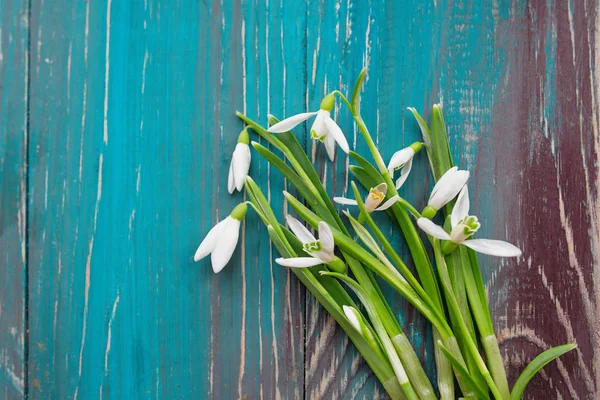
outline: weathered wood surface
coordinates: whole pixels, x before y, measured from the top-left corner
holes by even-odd
[[[24,394],[26,378],[26,317],[27,211],[26,197],[28,172],[27,165],[27,153],[28,131],[27,127],[28,73],[28,14],[27,5],[23,2],[0,2],[0,396],[4,398],[18,398]]]
[[[600,242],[600,2],[596,1],[334,1],[95,1],[0,0],[0,397],[5,398],[248,398],[385,398],[383,390],[346,337],[292,275],[272,262],[275,254],[258,219],[249,213],[235,261],[215,277],[207,261],[195,265],[190,258],[203,235],[243,197],[227,195],[226,182],[230,156],[242,126],[233,115],[237,109],[264,123],[269,112],[281,117],[317,107],[323,94],[337,87],[348,93],[362,65],[370,68],[363,98],[363,113],[387,159],[399,147],[419,139],[418,128],[405,109],[411,105],[425,111],[435,102],[443,102],[456,163],[472,170],[473,207],[484,224],[480,236],[507,239],[525,250],[520,260],[481,259],[491,304],[511,382],[534,355],[552,345],[575,341],[580,348],[544,369],[527,390],[526,398],[596,399],[600,394],[599,272]],[[431,373],[430,332],[419,316],[387,287],[385,292]],[[345,195],[348,185],[345,156],[333,164],[321,161],[326,153],[298,130],[333,195]],[[250,173],[268,193],[277,213],[283,217],[282,178],[255,154]],[[402,192],[410,200],[422,205],[431,179],[421,159]],[[335,112],[353,147],[366,150],[345,109]]]

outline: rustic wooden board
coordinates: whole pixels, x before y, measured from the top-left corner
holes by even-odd
[[[18,398],[24,395],[26,387],[26,310],[27,252],[26,247],[27,225],[27,144],[28,58],[28,11],[26,2],[14,1],[0,1],[0,8],[0,398]]]
[[[552,345],[575,341],[580,348],[544,369],[527,390],[526,398],[596,398],[600,392],[599,276],[600,232],[600,103],[600,1],[540,1],[314,1],[235,0],[210,2],[150,0],[133,2],[9,1],[0,1],[0,307],[0,395],[4,398],[194,398],[385,398],[384,391],[347,338],[290,273],[272,262],[275,254],[257,217],[249,212],[232,264],[215,277],[207,260],[195,265],[190,258],[201,239],[244,195],[229,196],[225,188],[230,157],[242,125],[233,115],[237,109],[264,123],[269,112],[281,117],[317,107],[324,93],[337,88],[349,93],[361,67],[370,65],[363,97],[363,114],[387,161],[396,149],[419,139],[418,129],[405,107],[413,105],[428,117],[432,103],[443,102],[455,163],[472,171],[472,207],[482,221],[481,235],[518,243],[525,255],[517,260],[481,259],[495,321],[511,382],[533,356]],[[433,378],[430,330],[414,310],[388,287],[384,291]],[[332,195],[348,195],[347,158],[338,155],[335,165],[324,161],[324,148],[310,141],[304,126],[298,132]],[[278,216],[285,213],[281,192],[285,182],[255,152],[250,174],[268,194]],[[431,182],[425,160],[420,159],[402,193],[407,199],[423,205]],[[345,108],[335,112],[353,148],[367,151]],[[393,237],[405,255],[401,237]]]

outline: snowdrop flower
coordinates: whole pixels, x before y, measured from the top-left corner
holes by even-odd
[[[364,202],[366,211],[371,214],[374,211],[382,211],[387,209],[391,207],[395,202],[399,200],[398,194],[390,198],[390,199],[380,206],[381,203],[384,199],[387,192],[387,183],[382,183],[377,186],[373,188],[371,188]],[[346,205],[356,205],[358,204],[356,200],[346,198],[342,197],[334,197],[333,199],[335,203]]]
[[[423,211],[423,217],[430,219],[436,214],[438,210],[454,199],[456,196],[466,184],[469,177],[469,172],[465,170],[460,170],[455,166],[448,170],[437,182],[432,191],[427,205]]]
[[[497,240],[481,239],[475,239],[467,240],[479,229],[480,225],[477,217],[468,215],[470,206],[467,186],[464,186],[459,195],[451,214],[451,232],[447,233],[441,226],[437,225],[427,218],[420,218],[416,221],[420,228],[430,235],[439,239],[448,241],[456,245],[462,244],[480,253],[503,257],[516,257],[522,254],[521,250],[509,243]],[[450,251],[456,246],[450,246]]]
[[[312,139],[318,140],[324,143],[330,160],[334,162],[334,157],[335,143],[337,142],[341,149],[347,154],[349,153],[349,145],[343,133],[338,125],[331,117],[331,112],[335,103],[335,96],[331,93],[322,100],[319,111],[298,114],[283,120],[269,128],[267,132],[276,133],[288,132],[302,122],[316,115],[316,117],[310,130],[310,135]]]
[[[286,220],[291,230],[303,244],[303,249],[311,257],[282,258],[278,258],[274,261],[280,265],[287,267],[301,268],[312,267],[321,264],[325,264],[337,271],[345,271],[345,265],[343,261],[334,254],[334,240],[332,232],[330,228],[325,222],[321,221],[318,226],[319,237],[318,241],[311,233],[301,222],[287,214]]]
[[[243,187],[244,181],[248,174],[251,158],[251,154],[249,146],[249,135],[246,128],[240,134],[238,138],[238,142],[234,151],[233,154],[230,166],[228,180],[228,190],[231,195],[236,190],[241,191]]]
[[[194,261],[199,261],[211,253],[211,262],[214,273],[220,272],[230,260],[237,245],[241,223],[247,211],[247,206],[244,202],[235,207],[229,216],[221,221],[210,230],[198,248],[194,256]]]
[[[394,170],[401,169],[400,177],[396,181],[395,187],[398,189],[403,185],[407,178],[411,170],[412,166],[412,161],[415,154],[420,151],[422,147],[422,143],[418,142],[412,144],[408,147],[402,149],[393,154],[388,165],[389,175],[393,177]]]

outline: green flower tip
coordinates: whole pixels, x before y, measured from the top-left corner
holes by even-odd
[[[415,142],[409,146],[415,153],[415,154],[419,152],[423,147],[424,144],[421,142]]]
[[[238,143],[242,143],[248,145],[250,142],[249,134],[247,130],[247,128],[245,128],[240,134],[238,138]]]
[[[246,214],[247,210],[247,206],[245,202],[237,205],[232,211],[230,215],[230,217],[239,221],[242,221]]]
[[[323,110],[330,112],[332,111],[335,104],[335,97],[333,93],[331,93],[326,96],[323,99],[320,105],[320,109]]]
[[[316,130],[311,130],[310,133],[311,139],[318,140],[322,142],[324,142],[326,135],[325,134],[321,135],[318,134]]]
[[[475,216],[467,216],[463,221],[463,233],[467,236],[469,237],[473,235],[480,227],[480,223],[478,222],[478,218]]]
[[[437,211],[436,209],[428,205],[423,209],[422,216],[424,218],[431,219],[436,215]]]

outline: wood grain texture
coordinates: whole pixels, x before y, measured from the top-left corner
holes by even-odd
[[[15,1],[0,1],[0,398],[20,398],[25,392],[26,366],[26,284],[27,186],[27,139],[28,61],[27,55],[28,35],[28,10],[25,2]]]
[[[599,258],[600,254],[600,2],[596,0],[507,1],[441,0],[422,2],[384,0],[290,1],[269,0],[85,2],[34,0],[23,2],[0,0],[0,355],[0,398],[62,398],[360,399],[385,398],[385,392],[342,331],[289,272],[273,263],[275,252],[258,218],[250,212],[243,226],[242,241],[229,266],[215,277],[207,260],[195,265],[190,258],[202,237],[243,198],[242,194],[229,195],[225,189],[230,159],[241,125],[234,115],[236,109],[265,124],[268,112],[280,117],[318,108],[322,96],[337,87],[348,94],[361,67],[370,66],[362,101],[363,116],[387,160],[399,148],[420,139],[418,129],[406,106],[414,106],[427,117],[432,103],[443,103],[455,163],[471,170],[472,208],[483,223],[478,236],[512,241],[525,251],[518,260],[480,259],[510,381],[514,381],[527,362],[547,347],[573,341],[580,347],[544,369],[526,391],[525,398],[594,399],[600,394]],[[433,379],[430,328],[412,308],[384,284],[384,292]],[[324,161],[325,149],[309,139],[304,125],[297,132],[332,195],[348,195],[347,157],[338,154],[335,164]],[[281,191],[287,185],[255,152],[250,173],[268,195],[277,215],[284,216]],[[424,157],[419,158],[401,194],[418,205],[424,204],[431,182]],[[367,148],[343,106],[334,112],[351,145],[364,154]],[[409,256],[400,236],[392,236],[405,258]]]

